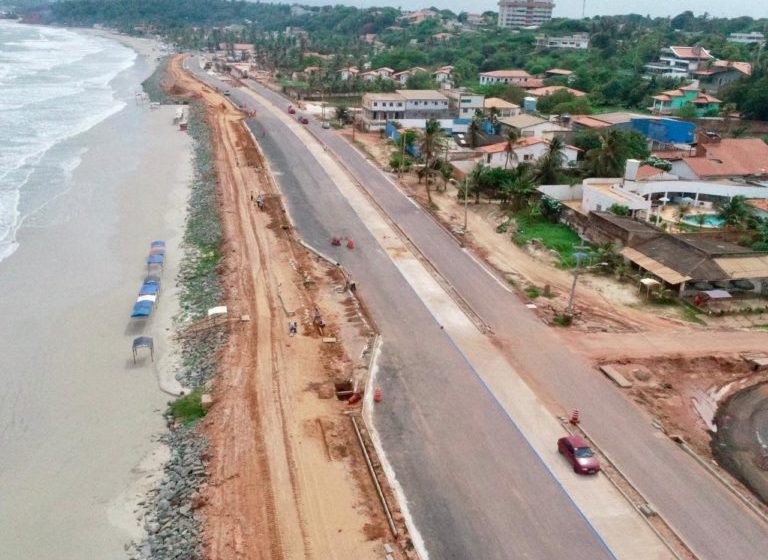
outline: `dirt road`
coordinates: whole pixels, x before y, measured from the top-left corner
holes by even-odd
[[[218,201],[224,229],[224,280],[230,325],[229,342],[222,354],[220,372],[214,384],[214,405],[204,420],[204,430],[210,441],[210,481],[202,497],[206,556],[211,559],[358,559],[381,558],[381,538],[387,534],[384,520],[371,497],[373,490],[363,473],[359,452],[351,446],[354,436],[337,400],[320,400],[317,393],[333,395],[331,380],[352,368],[340,345],[325,345],[312,324],[312,310],[319,307],[331,333],[341,330],[337,325],[350,320],[343,299],[332,289],[335,280],[294,247],[279,196],[257,148],[242,125],[243,115],[222,97],[183,73],[179,56],[169,66],[173,93],[198,97],[206,104],[219,183]],[[266,198],[265,211],[260,211],[252,201],[261,192]],[[299,333],[294,338],[288,335],[288,321],[299,322]]]

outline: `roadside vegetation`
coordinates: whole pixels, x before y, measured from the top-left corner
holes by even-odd
[[[201,401],[202,394],[202,389],[199,388],[189,394],[178,398],[169,405],[169,410],[171,414],[176,421],[186,425],[194,422],[205,416],[205,411],[202,406]]]

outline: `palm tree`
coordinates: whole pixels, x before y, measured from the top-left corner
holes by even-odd
[[[675,214],[678,224],[682,221],[684,217],[690,213],[692,208],[689,204],[682,204],[677,207]]]
[[[539,159],[536,166],[535,176],[539,184],[553,184],[557,182],[558,178],[558,172],[562,166],[565,159],[562,152],[564,145],[562,138],[555,136],[551,140],[546,154]]]
[[[469,144],[472,149],[477,147],[480,129],[480,125],[478,122],[477,118],[473,118],[468,127]]]
[[[502,184],[501,188],[504,199],[511,202],[511,207],[513,211],[518,211],[524,208],[531,196],[536,191],[536,186],[532,176],[528,168],[521,165],[514,170],[514,176]]]
[[[699,227],[699,230],[702,230],[707,221],[707,214],[701,213],[696,214],[692,217]]]
[[[465,181],[467,192],[465,194],[474,193],[476,197],[476,203],[479,203],[480,190],[482,179],[487,170],[482,161],[479,161],[467,176]]]
[[[518,157],[514,149],[515,146],[519,139],[519,137],[516,131],[512,129],[510,129],[507,134],[506,140],[507,142],[505,149],[506,155],[506,159],[504,168],[507,169],[509,165],[510,159],[514,160],[516,166],[518,163]]]
[[[740,195],[733,197],[727,202],[720,205],[718,209],[718,216],[723,220],[725,225],[742,228],[745,225],[751,214],[749,207],[746,203],[746,198]]]
[[[620,134],[618,130],[611,130],[601,137],[601,147],[590,151],[588,157],[588,170],[591,175],[597,177],[621,177],[624,172],[624,168],[626,160],[625,149]]]
[[[343,105],[340,105],[335,108],[336,117],[340,124],[346,124],[349,120],[350,113],[347,107]]]
[[[419,149],[421,154],[424,159],[424,174],[426,178],[426,189],[428,201],[431,206],[432,203],[431,193],[429,185],[430,177],[433,170],[433,164],[442,144],[443,138],[443,131],[439,122],[434,119],[429,119],[426,123],[419,142]]]

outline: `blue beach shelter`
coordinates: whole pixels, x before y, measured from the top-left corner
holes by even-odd
[[[150,284],[146,283],[141,286],[139,293],[139,296],[150,295],[158,295],[160,290],[159,284]]]
[[[152,248],[157,248],[155,247],[161,248],[165,248],[166,245],[164,240],[153,240],[150,244],[151,249]]]
[[[163,268],[165,255],[151,255],[146,259],[148,271],[149,272],[151,265],[155,265],[159,266],[162,271]]]
[[[131,314],[131,318],[146,318],[150,316],[154,307],[153,302],[149,301],[139,301],[134,304],[133,310]]]
[[[150,255],[165,255],[166,251],[164,247],[152,247],[150,250]]]
[[[161,282],[161,280],[159,276],[150,274],[146,276],[143,283],[146,284],[155,284],[159,285]]]

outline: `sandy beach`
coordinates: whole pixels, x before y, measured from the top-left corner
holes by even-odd
[[[0,321],[0,353],[3,357],[0,386],[0,558],[46,560],[125,559],[124,544],[139,534],[134,509],[165,455],[155,439],[165,429],[161,413],[171,397],[160,389],[160,376],[173,379],[171,320],[177,309],[175,283],[191,168],[190,139],[173,124],[174,106],[151,110],[148,104],[138,104],[133,96],[152,69],[159,51],[151,42],[124,40],[141,52],[133,67],[118,75],[114,82],[127,107],[86,132],[68,140],[85,150],[69,189],[18,230],[19,250],[0,264],[0,290],[4,320]],[[168,241],[168,257],[159,309],[141,332],[155,338],[155,362],[145,352],[134,367],[130,344],[137,331],[129,326],[129,313],[146,269],[144,263],[152,238]]]

